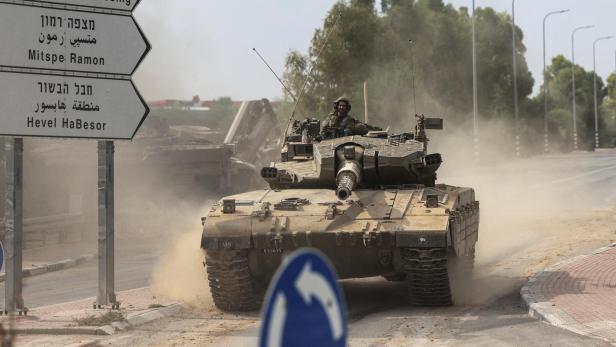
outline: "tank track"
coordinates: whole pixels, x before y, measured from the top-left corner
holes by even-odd
[[[417,306],[449,306],[453,305],[447,265],[447,250],[444,248],[424,249],[412,248],[402,248],[402,254],[403,264],[407,279],[410,303]]]
[[[246,250],[225,250],[223,251],[207,251],[205,264],[207,269],[210,290],[216,307],[224,311],[239,312],[254,311],[261,308],[262,297],[259,293],[254,279],[249,269],[249,265],[248,254]]]
[[[451,286],[452,279],[456,284],[470,281],[474,265],[475,252],[473,248],[471,254],[464,256],[455,256],[452,251],[445,248],[403,248],[401,251],[404,270],[406,274],[411,304],[419,306],[449,306],[453,305]],[[461,213],[456,220],[461,225],[466,225],[467,219],[472,213]],[[465,211],[478,212],[479,205],[475,202]]]

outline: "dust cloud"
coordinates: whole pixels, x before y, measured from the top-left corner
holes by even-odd
[[[584,253],[613,242],[616,238],[614,223],[614,195],[607,193],[594,173],[616,169],[616,162],[602,158],[600,153],[576,153],[568,155],[548,155],[518,159],[514,158],[513,139],[505,123],[494,122],[482,124],[483,137],[480,143],[480,164],[475,164],[471,138],[455,129],[439,134],[432,133],[432,151],[442,152],[445,161],[439,173],[439,182],[458,186],[473,187],[481,204],[481,217],[474,278],[464,283],[454,283],[456,302],[460,304],[483,303],[518,290],[529,276],[565,258]]]
[[[586,167],[578,162],[591,159],[598,154],[554,155],[515,159],[513,153],[512,138],[507,132],[508,123],[484,123],[482,129],[481,164],[474,163],[472,141],[463,129],[447,129],[443,132],[431,131],[430,151],[443,153],[445,162],[439,173],[439,183],[474,188],[481,205],[481,219],[475,271],[472,280],[453,284],[455,301],[460,305],[485,303],[518,291],[529,276],[562,259],[587,252],[616,240],[616,218],[613,195],[607,194],[591,178]],[[196,216],[205,215],[205,209],[193,209],[190,213],[182,212],[186,217],[193,224],[173,227],[167,236],[172,240],[170,251],[163,256],[153,275],[152,286],[154,292],[202,308],[213,308],[203,264],[203,253],[199,248],[201,227]],[[597,158],[598,165],[616,165],[616,161],[604,164]]]
[[[171,299],[180,301],[191,306],[199,308],[212,308],[213,304],[209,290],[207,278],[202,262],[204,261],[204,253],[199,247],[201,239],[201,225],[197,223],[185,230],[175,234],[175,238],[170,249],[161,259],[158,265],[154,270],[152,277],[151,288],[153,293],[167,297]]]

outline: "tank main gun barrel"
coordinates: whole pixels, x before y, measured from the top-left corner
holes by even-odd
[[[338,171],[336,178],[337,185],[336,194],[339,200],[346,200],[352,193],[354,189],[358,186],[361,181],[361,175],[362,169],[359,163],[355,161],[346,161],[341,167]]]

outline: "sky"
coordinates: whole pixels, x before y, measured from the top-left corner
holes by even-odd
[[[336,0],[227,0],[223,1],[203,0],[142,0],[135,12],[135,16],[152,45],[152,50],[135,75],[134,80],[146,100],[173,99],[189,99],[198,94],[202,100],[228,96],[238,100],[282,97],[282,88],[276,79],[251,49],[256,47],[278,74],[282,76],[285,58],[289,50],[307,51],[315,29],[319,27]],[[593,29],[579,32],[576,36],[576,62],[588,70],[593,68],[592,42],[598,37],[616,35],[616,0],[516,0],[516,23],[525,32],[524,43],[527,48],[526,58],[535,80],[535,94],[539,91],[542,81],[543,56],[542,45],[542,22],[545,14],[553,10],[570,9],[569,13],[550,17],[546,32],[548,64],[551,58],[559,53],[571,58],[571,32],[576,26],[597,25]],[[597,72],[605,79],[615,68],[616,39],[597,44]],[[511,12],[511,0],[476,0],[477,7],[492,7],[499,11]],[[456,7],[471,6],[471,0],[448,0]]]

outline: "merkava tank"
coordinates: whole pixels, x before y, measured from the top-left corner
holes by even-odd
[[[202,218],[204,227],[201,244],[206,254],[205,265],[214,302],[219,309],[230,311],[258,310],[269,281],[286,254],[303,247],[317,248],[329,257],[341,279],[382,276],[391,281],[407,281],[410,304],[422,306],[445,306],[453,304],[451,286],[457,277],[468,278],[474,261],[475,245],[478,239],[479,206],[473,189],[436,184],[436,172],[442,162],[441,154],[428,154],[426,129],[442,129],[443,120],[418,116],[416,130],[411,133],[391,135],[384,131],[370,132],[363,136],[329,137],[330,129],[320,129],[320,121],[312,119],[295,122],[282,150],[281,160],[262,169],[262,175],[271,188],[226,197],[212,207],[207,217]]]

